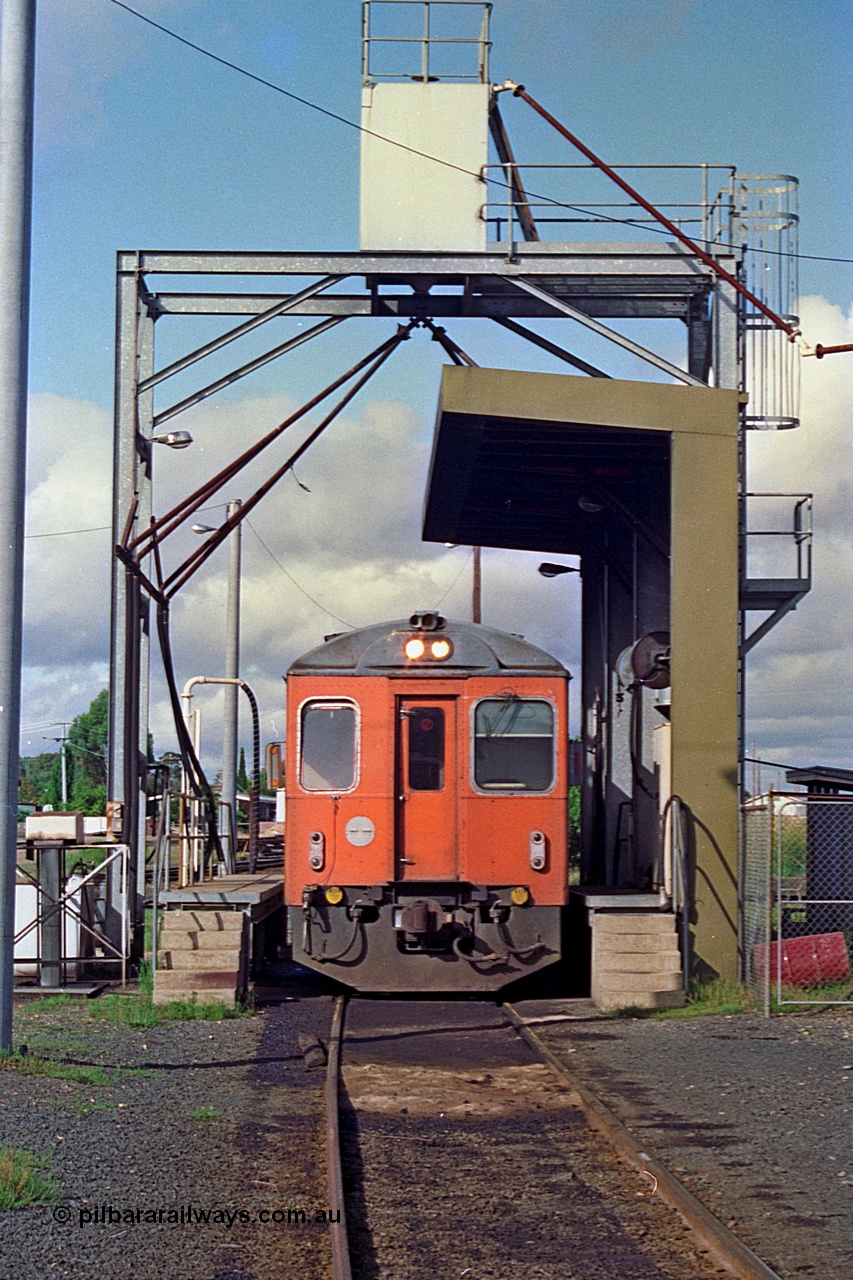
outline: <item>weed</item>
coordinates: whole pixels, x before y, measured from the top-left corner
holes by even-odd
[[[149,999],[153,996],[154,980],[154,974],[152,966],[149,961],[144,961],[140,966],[138,978],[138,986],[139,994]]]
[[[114,1101],[91,1098],[85,1100],[79,1097],[73,1100],[73,1105],[79,1115],[85,1117],[91,1112],[109,1110],[115,1109],[117,1105]]]
[[[44,1058],[24,1053],[12,1053],[0,1054],[0,1069],[24,1075],[53,1078],[84,1084],[99,1086],[108,1085],[112,1083],[103,1067],[78,1065]]]
[[[53,1202],[59,1197],[60,1189],[46,1168],[45,1162],[30,1154],[4,1145],[0,1150],[0,1210],[8,1210],[33,1205]]]
[[[210,1121],[218,1118],[219,1114],[216,1109],[209,1107],[199,1107],[194,1109],[191,1113],[192,1118],[201,1121]]]

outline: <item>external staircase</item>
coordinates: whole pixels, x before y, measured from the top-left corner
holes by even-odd
[[[202,908],[170,910],[164,913],[159,935],[158,963],[155,972],[153,1000],[156,1005],[178,1000],[196,999],[200,1002],[220,1001],[232,1005],[245,997],[248,980],[250,927],[248,913],[240,910],[223,911]]]
[[[591,995],[595,1004],[602,1010],[625,1008],[659,1009],[681,1007],[685,1002],[682,962],[676,927],[676,916],[671,912],[659,910],[596,910],[591,913],[592,944]]]

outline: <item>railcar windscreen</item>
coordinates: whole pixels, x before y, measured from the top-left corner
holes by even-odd
[[[306,703],[302,710],[300,768],[300,782],[305,789],[320,791],[345,791],[352,788],[356,779],[356,708],[348,703],[318,702]]]
[[[542,699],[526,699],[510,697],[481,700],[476,706],[474,720],[474,773],[476,786],[482,790],[506,792],[546,792],[553,786],[555,762],[554,743],[554,709],[551,703]]]

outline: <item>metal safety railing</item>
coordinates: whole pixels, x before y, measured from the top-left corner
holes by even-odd
[[[810,585],[812,573],[813,516],[813,494],[747,492],[744,497],[745,578],[750,579],[790,580]],[[759,508],[766,514],[757,515]]]
[[[42,985],[59,986],[66,983],[69,965],[75,965],[78,976],[82,968],[114,964],[119,966],[122,986],[126,984],[129,953],[129,930],[127,904],[130,848],[123,845],[108,846],[110,852],[87,873],[66,875],[64,862],[68,852],[80,853],[73,845],[61,850],[57,887],[51,892],[43,877],[35,875],[18,863],[17,874],[37,890],[37,909],[34,917],[14,935],[15,948],[35,930],[38,941],[36,955],[15,962],[36,967]],[[83,908],[89,896],[83,892],[89,886],[102,886],[106,868],[115,863],[119,869],[120,939],[118,945],[107,936],[103,913],[99,919],[97,905],[91,915]],[[89,942],[88,954],[68,955],[66,947],[69,921],[77,927]],[[82,944],[77,950],[83,953]]]
[[[800,352],[789,336],[798,325],[798,180],[790,175],[739,174],[734,166],[713,164],[622,164],[608,166],[612,176],[634,172],[642,175],[642,197],[651,199],[655,209],[715,259],[722,253],[735,258],[738,279],[752,294],[738,303],[743,353],[743,388],[750,396],[742,417],[747,429],[776,430],[799,426]],[[484,182],[497,175],[506,193],[484,205],[482,217],[495,228],[495,238],[512,252],[515,240],[535,237],[544,226],[586,227],[589,240],[601,239],[604,230],[624,240],[624,227],[638,232],[662,230],[660,219],[637,201],[601,199],[602,172],[592,161],[569,164],[529,164],[506,160],[482,169]]]
[[[682,979],[685,992],[689,989],[691,963],[690,940],[690,905],[691,899],[689,865],[689,811],[679,795],[673,794],[668,798],[661,815],[661,841],[663,860],[662,886],[665,894],[670,900],[678,923],[682,966]]]
[[[523,232],[520,210],[526,206],[533,214],[538,225],[608,225],[612,227],[660,227],[659,222],[636,203],[626,200],[601,200],[597,193],[601,185],[601,173],[592,162],[559,163],[506,163],[486,165],[482,175],[485,182],[493,175],[506,181],[506,195],[485,204],[483,218],[495,227],[497,241],[514,240]],[[641,173],[645,186],[659,179],[666,179],[654,206],[666,213],[676,225],[694,235],[709,248],[728,241],[721,233],[720,216],[722,208],[736,209],[734,194],[736,171],[735,166],[716,164],[638,164],[620,163],[609,166],[617,173]],[[722,199],[722,193],[711,193],[718,183],[724,183],[722,191],[730,195],[728,206]],[[562,176],[572,180],[552,187],[548,179]],[[545,193],[534,190],[544,185],[552,188]],[[680,184],[677,192],[672,191],[673,182]],[[518,196],[519,189],[528,193],[524,196]]]
[[[364,81],[385,80],[419,80],[426,83],[433,80],[470,81],[485,83],[489,82],[490,24],[492,4],[483,0],[362,0],[362,72]],[[379,65],[380,55],[388,51],[387,46],[393,47],[394,53],[415,53],[415,59],[406,68]],[[471,49],[476,48],[477,72],[464,72],[446,55]],[[482,14],[479,30],[474,34],[455,34],[468,11],[478,9]],[[397,29],[387,26],[382,34],[378,34],[376,23],[379,14],[396,20]],[[421,10],[420,30],[416,30],[412,19]]]

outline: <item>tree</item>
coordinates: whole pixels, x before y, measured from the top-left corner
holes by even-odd
[[[67,753],[68,789],[71,809],[90,815],[104,814],[105,810],[107,773],[106,754],[109,717],[109,701],[108,692],[105,688],[93,699],[87,712],[78,715],[73,721],[68,734]]]
[[[19,764],[19,804],[34,804],[40,807],[43,802],[49,802],[47,792],[50,784],[51,774],[58,757],[56,752],[47,752],[34,756],[21,758]]]
[[[237,788],[248,793],[251,789],[252,783],[247,773],[246,767],[245,748],[241,746],[239,756],[239,761],[237,773]]]

